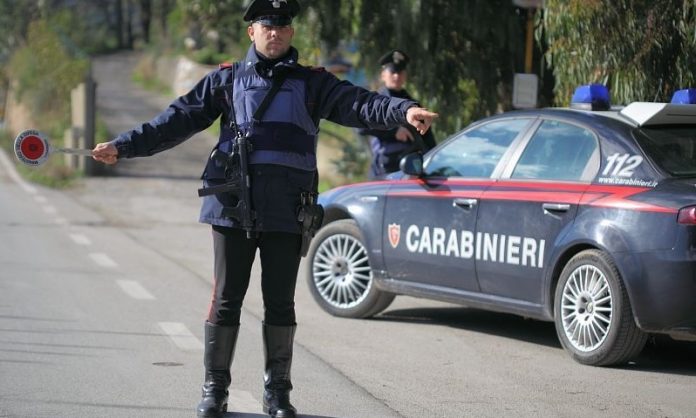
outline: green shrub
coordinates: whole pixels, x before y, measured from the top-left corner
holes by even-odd
[[[146,90],[169,97],[173,97],[174,95],[171,87],[158,78],[156,66],[157,56],[151,53],[145,53],[135,66],[132,75],[132,80]]]
[[[367,146],[355,131],[354,129],[335,124],[327,121],[322,121],[319,137],[319,141],[326,144],[330,144],[333,149],[340,150],[338,158],[332,158],[330,161],[336,172],[340,174],[341,179],[340,184],[331,184],[334,186],[362,181],[366,179],[370,160],[370,156]]]
[[[25,104],[34,115],[41,115],[34,118],[38,124],[38,128],[47,131],[52,131],[67,126],[70,119],[70,91],[85,79],[89,68],[89,60],[73,58],[56,35],[45,21],[41,20],[30,23],[26,45],[15,52],[10,61],[7,71],[12,81],[17,100]]]
[[[194,51],[190,54],[192,59],[197,62],[202,64],[209,65],[217,65],[221,63],[228,62],[230,59],[230,54],[226,52],[221,54],[210,47],[205,47],[198,50]]]
[[[68,47],[45,20],[37,20],[29,25],[26,44],[14,52],[6,69],[16,100],[22,103],[32,115],[32,119],[36,124],[33,128],[43,131],[55,142],[64,135],[65,130],[70,126],[71,112],[71,90],[84,81],[89,69],[89,60],[74,57],[75,52],[74,47]],[[18,166],[19,172],[29,180],[52,187],[65,187],[70,185],[74,179],[80,176],[79,172],[67,166],[61,155],[54,155],[43,165],[36,167]],[[0,140],[3,147],[14,156],[13,145],[14,140],[6,132]]]

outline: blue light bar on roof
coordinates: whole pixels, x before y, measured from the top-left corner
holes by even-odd
[[[610,110],[610,98],[608,89],[603,84],[591,84],[581,86],[576,89],[572,97],[570,107],[585,110]]]
[[[684,89],[676,91],[673,96],[671,102],[673,104],[696,104],[696,88],[691,88],[687,89]]]

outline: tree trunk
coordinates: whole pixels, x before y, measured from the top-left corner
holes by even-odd
[[[124,49],[123,34],[123,9],[122,0],[116,0],[115,5],[116,11],[115,9],[116,22],[115,27],[116,27],[117,49]]]
[[[168,15],[171,11],[172,7],[172,3],[171,0],[160,0],[159,15],[159,20],[161,28],[162,36],[166,37],[168,29],[167,23],[167,19]]]
[[[132,0],[126,0],[126,47],[131,50],[133,49],[134,45],[133,22],[133,5]]]
[[[148,45],[150,41],[150,31],[152,12],[152,4],[151,0],[139,0],[141,23],[141,28],[142,32],[143,40]]]

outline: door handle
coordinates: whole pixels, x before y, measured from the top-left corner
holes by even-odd
[[[544,213],[561,212],[566,212],[570,209],[570,205],[568,204],[547,203],[543,203],[545,204],[542,204],[542,208],[544,211]]]
[[[466,209],[470,209],[474,207],[477,203],[477,199],[465,198],[457,198],[453,200],[453,207],[458,207]]]

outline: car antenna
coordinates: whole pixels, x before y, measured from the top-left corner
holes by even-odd
[[[663,81],[663,80],[662,76],[659,80],[659,83],[657,91],[655,96],[653,102],[657,102],[657,100],[661,90]]]

